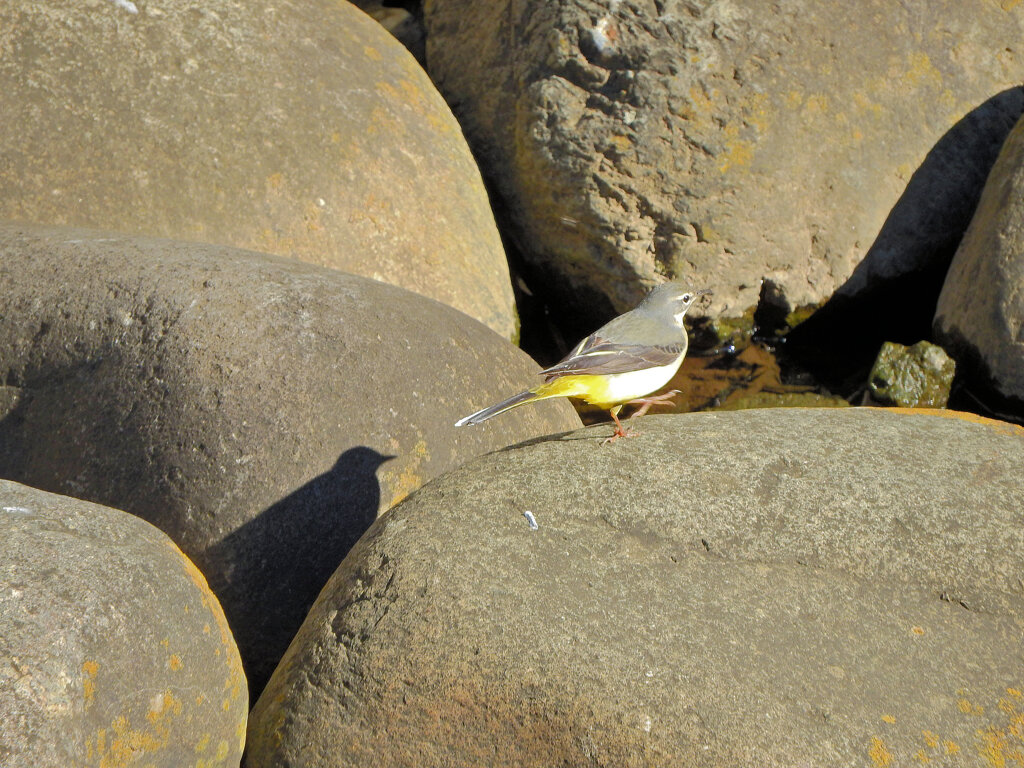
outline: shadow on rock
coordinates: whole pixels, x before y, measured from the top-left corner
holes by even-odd
[[[377,518],[381,492],[375,471],[394,456],[384,455],[368,447],[360,446],[345,450],[333,467],[266,509],[204,552],[197,560],[207,574],[223,574],[224,583],[211,578],[211,588],[221,599],[230,625],[251,629],[243,636],[236,637],[246,663],[252,700],[256,699],[319,592],[356,541]]]
[[[1024,110],[1024,88],[1016,87],[997,94],[968,113],[951,128],[929,152],[893,208],[875,240],[849,279],[821,309],[787,336],[786,351],[827,385],[841,389],[851,381],[862,382],[883,341],[893,341],[908,345],[929,337],[936,304],[948,267],[974,213],[987,177],[1007,136]]]

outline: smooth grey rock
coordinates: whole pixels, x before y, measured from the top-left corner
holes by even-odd
[[[1024,597],[1019,578],[1024,552],[1021,500],[1024,496],[1024,429],[975,417],[942,419],[935,413],[851,408],[759,410],[645,417],[637,437],[602,446],[608,425],[519,445],[475,460],[425,486],[373,525],[328,583],[251,714],[246,766],[543,766],[910,766],[925,757],[940,765],[984,765],[993,748],[1010,755],[1024,704]]]
[[[244,744],[248,699],[241,659],[221,608],[202,575],[165,534],[139,518],[117,510],[0,480],[0,742],[0,765],[39,768],[142,765],[166,767],[239,765]]]
[[[940,295],[934,318],[934,333],[960,362],[968,381],[975,386],[995,391],[1016,404],[1019,413],[1024,413],[1024,295],[1020,288],[1024,280],[1024,174],[1024,123],[1022,119],[1009,136],[989,177],[973,220],[952,262]]]
[[[279,254],[383,280],[452,305],[509,339],[518,338],[518,324],[506,259],[479,171],[451,112],[415,59],[376,23],[348,3],[331,0],[223,0],[57,1],[7,0],[0,4],[0,91],[4,100],[0,127],[0,218],[107,229],[129,233],[217,243]]]
[[[888,269],[905,269],[946,226],[970,216],[971,186],[987,172],[991,142],[959,135],[911,192],[911,180],[930,152],[960,120],[1003,90],[1013,89],[1014,121],[1020,113],[1024,65],[1013,52],[1024,30],[1024,8],[1014,3],[964,3],[952,0],[916,5],[873,0],[855,3],[661,0],[548,0],[479,2],[436,0],[425,5],[428,70],[458,115],[482,168],[503,196],[529,264],[576,313],[623,311],[663,275],[715,288],[715,313],[734,318],[756,303],[762,278],[776,281],[793,307],[820,303],[849,278],[905,193],[910,193],[883,245],[905,252],[884,260]],[[973,125],[1000,142],[999,120],[987,115]]]
[[[429,479],[477,455],[521,439],[579,427],[579,418],[565,401],[521,409],[495,425],[456,431],[454,420],[535,380],[538,365],[487,328],[450,307],[386,284],[303,263],[225,247],[112,235],[83,230],[0,225],[0,379],[8,406],[0,415],[0,475],[37,487],[111,505],[139,515],[161,528],[201,567],[224,606],[245,660],[252,691],[260,690],[318,592],[352,544],[377,515]]]

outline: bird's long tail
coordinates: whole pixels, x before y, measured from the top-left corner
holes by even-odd
[[[536,400],[545,399],[552,396],[528,390],[513,396],[501,402],[481,410],[461,419],[455,423],[455,427],[477,424],[506,411],[523,404]]]

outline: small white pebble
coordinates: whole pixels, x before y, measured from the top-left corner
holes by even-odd
[[[530,530],[538,530],[539,526],[532,512],[530,511],[524,511],[523,514],[527,521],[529,526]]]
[[[134,14],[138,14],[138,9],[134,3],[129,0],[111,0],[112,3],[118,7],[130,13]]]
[[[4,512],[18,514],[32,514],[32,511],[28,508],[17,506],[5,506],[1,508]]]

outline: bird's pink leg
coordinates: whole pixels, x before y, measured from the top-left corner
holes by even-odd
[[[617,415],[622,405],[613,407],[609,412],[615,423],[615,429],[612,435],[602,441],[601,445],[612,443],[620,437],[630,437],[634,434],[624,427],[623,427]]]
[[[671,390],[667,392],[653,397],[635,399],[624,404],[627,405],[641,405],[642,407],[630,416],[630,420],[643,416],[653,406],[670,404],[673,397],[681,393],[679,390]]]

